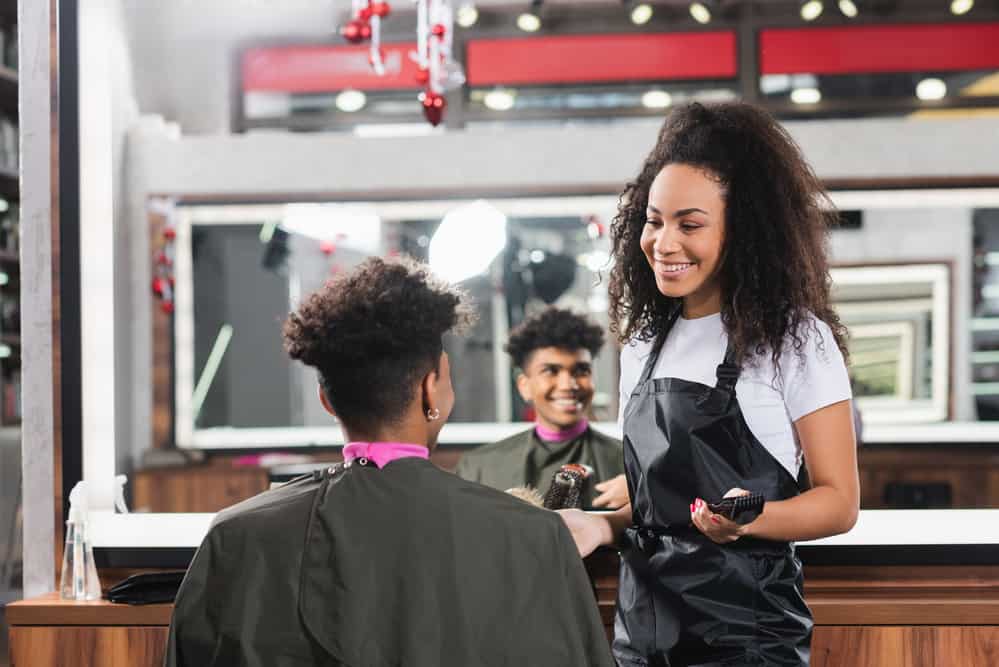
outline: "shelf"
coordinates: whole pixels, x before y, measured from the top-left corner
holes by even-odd
[[[13,264],[19,264],[19,253],[15,251],[0,250],[0,263]]]
[[[0,335],[0,343],[7,344],[7,345],[19,347],[21,343],[21,339],[19,335]]]

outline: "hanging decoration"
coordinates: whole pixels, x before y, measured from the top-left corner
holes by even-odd
[[[176,216],[174,202],[168,199],[154,199],[147,205],[150,211],[163,217],[164,221],[161,233],[161,243],[153,258],[153,275],[151,287],[154,295],[160,302],[160,309],[167,314],[172,314],[174,310],[174,266],[176,231]]]
[[[445,92],[460,87],[466,81],[461,65],[453,60],[453,14],[448,0],[416,0],[417,10],[417,50],[411,56],[418,66],[416,80],[424,89],[419,96],[425,118],[431,125],[436,126],[442,122],[447,106]]]
[[[417,64],[416,82],[424,88],[419,95],[425,118],[435,127],[443,121],[447,105],[445,92],[461,87],[465,82],[463,67],[453,59],[453,31],[454,19],[449,0],[415,0],[417,11],[417,50],[410,55]],[[375,73],[380,76],[385,74],[385,55],[381,45],[380,33],[381,21],[391,14],[391,6],[383,0],[352,0],[351,19],[340,28],[341,35],[352,44],[369,43],[369,61]]]
[[[388,2],[381,0],[352,0],[352,17],[340,30],[342,37],[352,44],[360,44],[364,42],[370,42],[369,53],[369,61],[375,73],[380,76],[385,73],[384,62],[384,54],[381,48],[380,33],[381,21],[391,13],[391,8]]]

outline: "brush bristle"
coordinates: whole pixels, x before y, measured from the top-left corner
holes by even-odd
[[[543,507],[543,499],[540,493],[535,489],[529,486],[525,486],[521,487],[515,487],[507,490],[506,493],[537,507]]]

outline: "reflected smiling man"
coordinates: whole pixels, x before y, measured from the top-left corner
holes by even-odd
[[[564,309],[550,307],[525,321],[511,332],[506,349],[518,371],[517,388],[524,401],[533,406],[536,417],[534,427],[504,440],[477,448],[463,455],[456,472],[463,478],[503,490],[513,487],[530,486],[545,494],[555,472],[564,464],[577,463],[586,465],[593,469],[594,484],[588,485],[583,498],[583,509],[600,508],[615,509],[629,502],[623,474],[623,455],[621,442],[590,428],[587,418],[594,395],[593,361],[604,343],[604,330],[587,318]]]

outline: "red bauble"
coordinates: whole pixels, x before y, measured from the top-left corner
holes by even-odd
[[[319,246],[322,253],[327,256],[332,255],[336,250],[336,244],[331,241],[322,241]]]
[[[175,308],[173,301],[163,301],[160,305],[162,312],[168,314],[172,314]]]
[[[171,267],[173,263],[170,257],[163,250],[156,254],[155,263],[162,266]]]
[[[173,227],[168,227],[163,230],[163,235],[166,240],[171,241],[175,239],[176,235],[176,229]]]
[[[363,22],[368,22],[373,14],[372,7],[363,7],[358,13],[358,19]]]
[[[152,289],[153,293],[157,296],[163,296],[165,286],[162,278],[157,277],[152,280]]]
[[[443,37],[446,32],[446,28],[442,23],[438,23],[433,25],[431,31],[433,35],[439,38]]]
[[[415,77],[416,82],[422,85],[426,84],[429,80],[429,72],[427,68],[420,67],[416,72]]]
[[[422,104],[425,117],[430,124],[436,127],[443,119],[446,108],[446,99],[438,93],[431,91],[426,91],[421,93],[420,100]]]
[[[386,17],[390,14],[391,8],[387,2],[376,0],[375,2],[371,2],[369,6],[371,13],[382,18]]]
[[[370,39],[372,35],[372,29],[369,23],[363,21],[360,26],[360,33],[361,41],[366,41]]]
[[[355,19],[342,26],[341,30],[341,34],[348,42],[356,44],[364,41],[367,37],[364,36],[364,30],[366,27],[368,37],[370,37],[370,26],[365,22]]]

